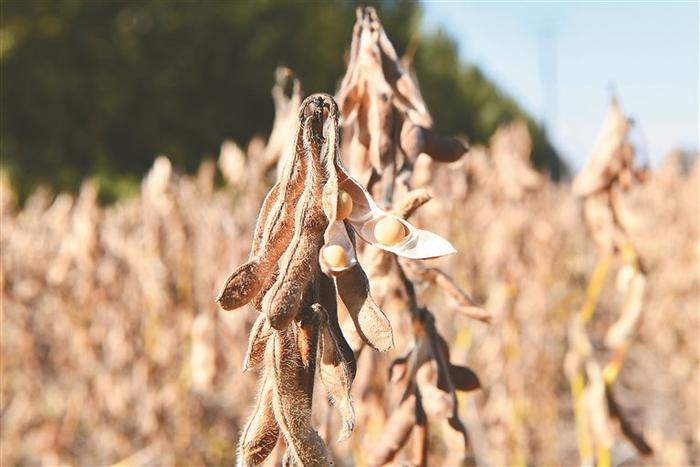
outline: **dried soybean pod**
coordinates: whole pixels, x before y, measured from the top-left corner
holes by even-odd
[[[326,324],[333,337],[335,343],[337,344],[343,360],[347,366],[352,379],[354,379],[356,372],[356,359],[352,348],[346,339],[339,322],[337,311],[337,300],[336,287],[334,281],[326,275],[319,275],[320,295],[320,305],[325,310]]]
[[[319,269],[318,255],[323,242],[323,232],[327,225],[327,221],[322,211],[321,202],[322,183],[323,172],[320,166],[319,158],[311,157],[312,169],[309,174],[308,184],[296,209],[295,220],[295,229],[293,237],[281,260],[279,276],[277,280],[265,295],[262,306],[273,328],[282,329],[286,327],[296,315],[300,308],[302,296],[308,285]],[[310,145],[317,144],[309,140]]]
[[[457,401],[452,398],[450,394],[438,387],[439,371],[437,363],[433,358],[425,362],[418,367],[414,378],[417,388],[422,396],[421,401],[424,410],[433,417],[442,418],[448,418],[453,410]]]
[[[449,375],[453,382],[456,389],[463,391],[470,391],[481,388],[481,385],[479,379],[475,372],[466,367],[455,365],[450,365]]]
[[[416,396],[412,394],[400,403],[399,409],[395,410],[387,422],[381,436],[375,445],[375,449],[368,454],[368,463],[371,465],[383,465],[392,461],[398,452],[405,444],[408,439],[411,432],[416,423]]]
[[[383,92],[378,89],[372,89],[369,96],[370,102],[368,116],[368,124],[370,133],[372,137],[369,148],[369,154],[370,160],[375,169],[381,174],[394,165],[395,151],[395,118],[390,96],[388,92]],[[392,173],[392,177],[396,174]]]
[[[238,308],[248,303],[260,293],[277,262],[291,240],[293,233],[294,209],[304,188],[307,170],[307,158],[303,135],[305,127],[309,126],[311,116],[299,124],[294,146],[295,150],[294,155],[289,161],[278,183],[279,187],[277,196],[267,196],[266,201],[270,207],[264,222],[258,222],[254,239],[254,248],[257,252],[255,257],[235,270],[228,279],[217,300],[221,307],[226,310]],[[264,204],[263,211],[268,209]]]
[[[273,450],[279,438],[279,426],[275,420],[272,405],[272,398],[274,382],[271,376],[266,372],[263,377],[260,391],[256,405],[241,435],[238,448],[239,466],[253,466],[261,464]]]
[[[366,274],[358,264],[336,278],[337,291],[340,298],[354,323],[359,335],[367,344],[380,351],[385,351],[393,346],[393,334],[389,320],[379,308],[371,296],[369,289],[369,284]]]
[[[273,331],[264,313],[260,313],[257,318],[251,330],[247,349],[243,364],[243,370],[244,372],[259,365],[264,359],[265,349],[267,342]]]
[[[264,234],[265,225],[270,217],[270,213],[277,202],[281,190],[279,181],[275,183],[266,196],[261,207],[260,213],[256,222],[251,250],[249,255],[249,259],[253,259],[259,254],[262,241]]]
[[[320,333],[320,325],[322,318],[317,312],[316,308],[305,305],[300,314],[300,319],[297,325],[296,344],[300,355],[305,377],[305,386],[308,394],[313,394],[314,380],[319,343]]]
[[[449,352],[449,348],[445,340],[440,336],[435,327],[433,315],[426,310],[425,330],[434,356],[439,368],[437,387],[450,394],[453,402],[453,409],[447,424],[448,429],[452,430],[451,436],[460,438],[462,452],[453,452],[455,458],[464,457],[469,447],[469,438],[465,427],[459,418],[458,409],[458,403],[455,391],[455,386],[450,374]]]
[[[357,65],[357,59],[359,48],[361,28],[361,15],[359,6],[356,12],[358,21],[354,24],[348,64],[345,76],[342,79],[340,88],[338,91],[336,99],[338,101],[343,112],[343,118],[347,118],[358,105],[358,97],[359,93],[358,84],[358,77],[359,69]]]
[[[453,137],[444,137],[439,135],[432,129],[412,124],[407,122],[402,129],[400,138],[401,146],[409,160],[414,160],[419,154],[424,153],[433,159],[440,162],[453,162],[457,160],[468,151],[468,146],[463,140]]]
[[[284,330],[273,333],[266,354],[266,365],[272,369],[275,384],[273,390],[273,407],[275,418],[285,439],[290,454],[296,465],[309,466],[326,466],[331,463],[324,444],[317,432],[311,427],[311,401],[312,395],[308,390],[307,384],[308,379],[296,341],[295,326],[290,326]]]
[[[341,344],[337,341],[328,324],[328,317],[326,312],[319,304],[315,304],[314,308],[319,315],[323,316],[319,345],[320,356],[319,361],[319,376],[326,390],[330,404],[338,408],[341,414],[343,425],[338,441],[348,439],[354,427],[355,416],[350,394],[351,387],[354,376],[353,366],[346,360],[341,349]]]

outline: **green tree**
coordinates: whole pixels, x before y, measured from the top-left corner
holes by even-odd
[[[149,0],[144,2],[95,0],[21,0],[3,2],[0,35],[0,65],[2,69],[2,116],[0,127],[2,162],[24,194],[40,181],[62,189],[74,189],[85,176],[96,175],[107,180],[141,177],[158,153],[165,153],[179,166],[192,171],[204,156],[216,154],[221,141],[228,137],[244,143],[255,134],[268,134],[274,111],[269,93],[275,67],[283,63],[297,72],[307,92],[333,92],[344,71],[344,52],[349,46],[356,2],[226,1],[183,1]],[[453,42],[443,35],[425,38],[418,52],[416,64],[424,93],[441,129],[467,134],[474,141],[486,140],[497,123],[523,114],[512,100],[505,98],[476,69],[459,64]],[[412,0],[378,4],[379,15],[400,52],[420,25],[420,7]],[[543,136],[536,147],[538,160],[543,166],[551,162],[543,149],[550,149]],[[533,123],[533,134],[540,134]]]

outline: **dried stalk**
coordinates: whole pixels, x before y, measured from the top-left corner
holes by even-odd
[[[642,309],[646,280],[638,255],[631,242],[625,228],[620,222],[620,201],[621,191],[627,190],[633,180],[641,180],[640,172],[633,167],[634,151],[628,140],[629,122],[622,114],[617,103],[614,99],[600,134],[585,168],[574,180],[573,192],[584,199],[585,217],[589,229],[602,255],[588,285],[585,301],[571,329],[578,337],[570,341],[588,341],[585,326],[592,318],[608,271],[611,255],[616,254],[626,264],[619,274],[627,277],[622,286],[626,297],[620,317],[609,329],[604,342],[612,351],[612,359],[601,369],[591,354],[590,345],[571,345],[567,357],[567,374],[570,379],[581,458],[582,462],[592,462],[594,444],[598,465],[610,465],[612,441],[609,426],[614,418],[619,421],[622,434],[628,438],[642,455],[649,455],[652,451],[648,444],[629,424],[612,395],[612,387],[620,371]],[[588,401],[587,405],[582,401],[585,396]]]

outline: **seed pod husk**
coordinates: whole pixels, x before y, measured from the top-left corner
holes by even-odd
[[[272,405],[273,381],[271,376],[265,371],[256,405],[241,435],[239,443],[239,466],[253,466],[261,464],[273,450],[279,437],[279,427],[274,417]]]
[[[410,123],[406,123],[402,129],[401,136],[401,146],[409,160],[415,160],[422,153],[426,154],[436,161],[445,163],[454,162],[461,158],[469,149],[468,144],[459,138],[441,136],[431,129]]]
[[[392,461],[396,455],[406,443],[412,430],[416,423],[416,395],[409,395],[392,414],[387,422],[383,431],[373,450],[368,456],[368,463],[371,465],[383,465]]]
[[[264,313],[260,313],[252,327],[249,337],[248,345],[243,364],[243,372],[247,371],[252,368],[256,368],[264,359],[265,350],[267,342],[273,331]]]
[[[260,293],[273,270],[291,240],[293,233],[294,210],[302,193],[307,170],[307,157],[303,134],[306,125],[300,123],[294,145],[294,154],[287,163],[279,181],[265,199],[255,231],[250,260],[238,268],[230,275],[216,300],[224,310],[230,310],[241,307],[249,302]],[[305,105],[302,103],[302,116]]]
[[[353,321],[360,336],[367,344],[380,351],[386,351],[393,346],[393,334],[389,320],[379,308],[371,296],[369,289],[369,283],[366,275],[359,264],[335,278],[339,298]]]
[[[355,374],[354,356],[351,361],[345,357],[342,348],[342,344],[328,323],[328,315],[319,304],[314,306],[318,313],[324,316],[321,327],[321,332],[319,344],[319,376],[326,390],[330,404],[338,408],[341,414],[343,424],[338,441],[343,441],[349,437],[354,427],[355,415],[350,394],[351,386]]]
[[[276,329],[282,329],[288,325],[298,312],[303,294],[319,267],[318,257],[323,241],[322,233],[328,224],[323,212],[321,201],[323,174],[320,164],[319,143],[314,141],[313,126],[314,116],[309,116],[306,121],[304,136],[307,145],[316,148],[310,152],[310,168],[307,179],[307,186],[296,208],[294,234],[280,262],[278,279],[265,295],[262,306],[266,313],[272,327]]]
[[[331,463],[324,444],[317,432],[311,427],[311,404],[312,394],[309,390],[309,379],[313,379],[313,373],[309,374],[310,369],[304,367],[301,354],[297,346],[295,326],[289,326],[283,330],[275,332],[271,338],[266,355],[267,365],[271,368],[275,383],[273,389],[273,406],[274,414],[287,445],[291,456],[296,464],[306,466],[326,466]]]

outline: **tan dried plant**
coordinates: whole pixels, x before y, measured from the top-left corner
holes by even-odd
[[[306,98],[300,106],[295,139],[279,179],[264,200],[256,226],[249,260],[230,275],[217,300],[223,309],[235,309],[251,302],[260,314],[251,332],[243,369],[253,368],[263,363],[263,373],[257,405],[242,434],[239,446],[239,462],[243,465],[255,465],[265,460],[275,446],[280,433],[285,439],[288,458],[298,465],[327,465],[330,461],[325,445],[311,425],[311,406],[316,370],[331,402],[339,408],[344,421],[340,439],[347,438],[354,425],[354,414],[349,392],[355,372],[354,356],[338,325],[337,307],[342,306],[351,318],[361,339],[376,350],[383,351],[393,346],[393,337],[390,322],[372,299],[366,274],[358,262],[355,251],[355,236],[394,254],[414,258],[437,257],[455,252],[449,242],[430,232],[415,228],[408,222],[380,209],[362,186],[349,175],[339,158],[339,109],[329,95],[317,94]],[[378,241],[376,225],[383,222],[397,223],[405,234],[402,240],[391,245]]]
[[[566,357],[565,369],[570,382],[574,405],[579,451],[582,462],[592,462],[594,458],[599,466],[611,465],[611,450],[613,446],[612,423],[616,425],[642,456],[652,454],[652,448],[626,418],[614,395],[613,386],[620,372],[642,311],[647,280],[639,256],[621,219],[626,217],[623,195],[635,181],[644,181],[644,171],[634,168],[634,149],[629,140],[631,121],[622,114],[617,101],[613,99],[600,133],[585,167],[573,181],[572,192],[583,200],[586,225],[596,244],[600,257],[589,282],[584,303],[580,311],[571,321],[569,335],[569,350]],[[610,355],[606,364],[602,366],[596,360],[586,326],[592,320],[611,262],[616,256],[623,262],[617,278],[617,287],[625,298],[620,316],[606,332],[604,343]]]
[[[375,183],[381,180],[382,201],[390,206],[395,184],[406,182],[416,158],[423,153],[438,161],[449,162],[457,160],[467,151],[468,146],[465,140],[451,137],[442,137],[432,130],[433,120],[421,95],[416,79],[404,68],[373,7],[358,7],[356,11],[357,20],[354,26],[347,70],[335,97],[341,109],[347,144],[350,169],[371,192]]]
[[[429,423],[446,427],[443,433],[452,455],[447,457],[452,462],[463,462],[469,445],[466,431],[458,416],[456,390],[472,390],[479,386],[477,376],[468,368],[451,365],[446,341],[435,328],[433,315],[427,308],[418,306],[415,291],[415,285],[434,286],[443,290],[456,305],[458,310],[473,318],[488,321],[491,317],[475,304],[450,276],[438,268],[424,266],[411,260],[416,258],[405,254],[402,262],[387,255],[386,251],[365,249],[362,256],[378,301],[399,324],[407,318],[411,321],[412,341],[406,354],[394,362],[390,380],[380,385],[370,385],[371,379],[364,378],[363,402],[391,398],[392,389],[400,390],[399,399],[389,404],[398,406],[384,424],[380,437],[373,441],[365,460],[375,466],[396,461],[413,432],[411,463],[425,466],[429,452],[428,433]],[[416,158],[423,153],[440,162],[454,162],[467,152],[467,143],[460,139],[439,137],[432,129],[432,119],[422,98],[415,78],[404,67],[408,61],[400,61],[373,8],[359,8],[357,12],[347,71],[337,95],[343,119],[348,162],[355,175],[365,183],[369,192],[380,181],[382,200],[401,219],[407,219],[432,198],[426,189],[411,190],[411,177]],[[351,344],[357,355],[362,350],[363,342],[356,340]],[[368,362],[378,368],[378,361]]]

